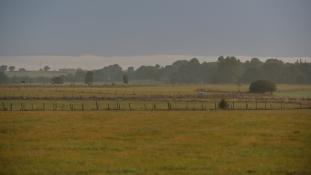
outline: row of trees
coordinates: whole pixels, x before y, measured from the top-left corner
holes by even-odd
[[[10,71],[11,72],[16,71],[16,67],[15,66],[2,65],[1,64],[0,69],[1,72]],[[27,70],[24,68],[19,68],[17,71],[21,72],[25,72]]]
[[[158,65],[152,66],[141,66],[136,69],[129,67],[128,69],[124,70],[117,64],[104,67],[101,69],[90,71],[86,71],[78,68],[75,73],[62,76],[61,78],[63,82],[72,83],[83,83],[90,84],[90,82],[86,82],[86,78],[87,74],[92,74],[91,82],[99,82],[110,83],[126,81],[126,82],[135,81],[155,81],[165,83],[249,83],[260,79],[269,80],[276,83],[292,83],[307,84],[311,83],[311,63],[305,63],[298,61],[295,63],[285,63],[277,59],[269,59],[264,62],[256,58],[251,59],[250,61],[242,62],[235,57],[231,56],[226,57],[220,56],[216,62],[204,62],[200,63],[198,59],[194,58],[190,60],[179,60],[170,65],[162,66]]]
[[[27,70],[24,68],[18,68],[17,70],[15,66],[1,65],[0,67],[0,71],[4,72],[7,71],[13,72],[15,71],[24,72]],[[42,68],[44,69],[40,68],[40,71],[50,71],[51,68],[47,65]]]
[[[250,61],[242,62],[234,56],[226,57],[220,56],[216,62],[205,62],[201,63],[195,58],[189,60],[182,60],[174,62],[173,64],[162,67],[160,65],[150,66],[142,66],[136,69],[130,66],[127,70],[123,71],[119,65],[113,65],[94,71],[94,81],[101,82],[122,81],[122,75],[124,74],[128,75],[129,80],[150,80],[168,83],[250,83],[256,80],[263,79],[272,81],[278,83],[311,83],[311,63],[304,63],[300,62],[292,63],[285,63],[280,60],[274,59],[269,59],[263,62],[256,58],[251,59]]]

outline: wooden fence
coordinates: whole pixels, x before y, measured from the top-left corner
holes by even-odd
[[[69,102],[39,102],[31,103],[26,101],[24,102],[10,102],[6,101],[1,103],[0,111],[198,111],[215,110],[219,110],[218,105],[219,101],[197,102],[143,102],[140,101],[136,102],[106,102],[96,101],[84,103],[83,101]],[[299,102],[267,101],[233,101],[228,101],[228,106],[227,110],[279,110],[302,109],[311,109],[311,105],[308,103]]]

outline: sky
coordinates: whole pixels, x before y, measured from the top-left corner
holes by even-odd
[[[221,55],[268,57],[311,57],[311,0],[305,0],[26,0],[0,0],[0,64],[9,60],[14,63],[21,59],[31,63],[32,59],[40,57],[44,63],[49,59],[61,58],[65,60],[73,57],[89,59],[84,55],[105,59],[115,59],[117,64],[119,58],[125,59],[142,58],[133,60],[133,64],[137,64],[141,61],[145,62],[149,59],[164,60],[168,54],[172,57],[183,56],[192,57],[198,55],[202,57],[213,57]]]

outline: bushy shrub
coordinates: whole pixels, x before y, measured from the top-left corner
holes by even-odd
[[[228,102],[224,99],[223,99],[218,103],[218,107],[221,109],[228,109],[229,107],[229,106]]]
[[[63,75],[61,76],[57,76],[52,78],[51,80],[52,84],[63,84],[64,82],[64,76]]]
[[[256,81],[251,83],[249,89],[250,92],[255,93],[260,93],[271,92],[271,93],[275,91],[276,91],[277,87],[276,89],[276,84],[270,81],[266,80],[258,80]]]

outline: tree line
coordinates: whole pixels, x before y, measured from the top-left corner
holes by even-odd
[[[263,62],[257,58],[242,62],[234,56],[228,56],[226,57],[220,56],[216,62],[202,62],[201,64],[197,58],[193,58],[189,60],[178,60],[170,65],[162,66],[158,65],[150,66],[141,66],[136,69],[133,67],[129,67],[124,70],[117,64],[107,66],[100,69],[90,71],[79,69],[76,70],[74,74],[69,74],[51,78],[41,77],[32,78],[26,77],[7,77],[3,71],[0,75],[0,83],[14,83],[23,82],[29,83],[33,82],[42,83],[52,83],[56,84],[69,83],[84,83],[88,84],[97,83],[118,83],[120,82],[129,83],[137,81],[150,81],[164,83],[235,83],[239,84],[252,82],[260,79],[267,80],[277,83],[284,83],[311,84],[311,63],[297,61],[294,63],[286,63],[280,60],[271,58]]]

